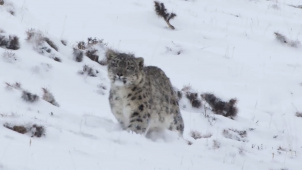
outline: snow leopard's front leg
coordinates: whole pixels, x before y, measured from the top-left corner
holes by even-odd
[[[146,131],[148,127],[149,123],[150,115],[147,110],[147,105],[140,103],[133,108],[136,108],[132,110],[130,116],[129,120],[129,124],[127,128],[129,130],[139,134],[144,134]]]

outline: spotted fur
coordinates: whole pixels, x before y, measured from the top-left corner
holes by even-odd
[[[167,129],[178,132],[182,135],[184,129],[184,125],[179,108],[177,97],[172,87],[170,80],[161,69],[153,66],[144,67],[144,62],[143,58],[137,58],[131,54],[119,53],[108,49],[106,55],[108,62],[108,76],[111,82],[111,86],[109,100],[112,112],[123,128],[140,134],[146,134],[154,130]]]

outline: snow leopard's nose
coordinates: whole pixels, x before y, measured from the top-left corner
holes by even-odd
[[[121,73],[117,73],[117,77],[120,78],[122,78],[123,74]]]

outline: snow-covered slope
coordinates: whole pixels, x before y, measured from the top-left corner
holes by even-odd
[[[176,13],[177,17],[170,22],[177,28],[171,31],[162,18],[156,16],[153,1],[127,0],[113,0],[109,1],[89,0],[85,1],[75,0],[4,0],[4,4],[0,6],[0,37],[8,39],[14,35],[19,37],[20,48],[16,50],[7,49],[6,45],[0,45],[0,170],[28,170],[41,169],[46,170],[87,169],[91,170],[102,169],[197,169],[252,170],[256,169],[291,170],[298,170],[302,168],[302,76],[302,45],[298,43],[296,47],[278,41],[273,33],[278,32],[294,42],[302,41],[301,7],[302,1],[298,0],[266,1],[256,0],[162,0],[168,11]],[[73,51],[79,41],[86,41],[89,36],[104,40],[98,47],[101,61],[107,47],[126,52],[131,52],[145,59],[145,64],[158,66],[164,70],[175,87],[179,89],[189,85],[198,93],[212,93],[225,100],[237,98],[238,115],[234,120],[215,114],[203,107],[199,109],[192,108],[184,97],[180,102],[185,125],[184,140],[180,139],[171,133],[167,132],[151,139],[121,130],[111,113],[108,102],[108,93],[110,86],[107,76],[106,67],[84,57],[82,62],[75,61]],[[52,93],[59,107],[53,105],[43,99],[43,88]],[[23,90],[39,96],[38,100],[34,102],[25,101]],[[29,132],[22,134],[8,129],[18,125],[26,127]],[[43,126],[45,131],[41,138],[35,136],[36,126]],[[27,40],[29,31],[39,32],[40,38]],[[91,67],[96,75],[91,77],[83,69],[85,65]],[[44,38],[50,39],[57,47],[56,51]],[[185,140],[191,141],[193,145],[188,145]],[[201,138],[195,140],[194,135]]]

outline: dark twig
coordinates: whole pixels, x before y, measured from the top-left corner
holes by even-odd
[[[175,28],[174,26],[170,24],[170,20],[176,17],[176,14],[174,13],[168,13],[166,7],[165,9],[164,3],[161,3],[157,1],[154,1],[155,5],[155,10],[158,16],[162,17],[165,21],[169,27],[170,28],[174,30]]]

